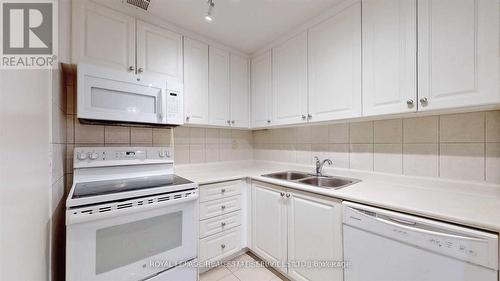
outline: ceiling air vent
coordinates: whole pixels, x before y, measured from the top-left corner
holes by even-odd
[[[151,0],[126,0],[126,3],[133,6],[137,8],[143,9],[143,10],[147,11]]]

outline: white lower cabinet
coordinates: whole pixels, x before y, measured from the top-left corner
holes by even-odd
[[[280,187],[272,187],[268,185],[258,183],[254,183],[252,187],[252,250],[266,261],[275,263],[287,261],[287,220],[285,200],[284,199],[285,189]],[[276,269],[286,274],[287,266],[275,266]]]
[[[343,269],[339,268],[326,266],[322,267],[314,267],[314,262],[325,261],[342,261],[342,236],[341,203],[337,200],[299,191],[294,191],[277,186],[262,183],[254,182],[252,188],[252,250],[263,259],[274,264],[276,269],[280,271],[293,280],[328,281],[339,281],[343,279]],[[311,263],[312,267],[308,267],[306,263]]]
[[[199,220],[199,260],[202,268],[211,267],[209,263],[214,263],[225,260],[240,251],[244,246],[244,227],[242,227],[242,214],[243,198],[242,191],[245,185],[244,181],[238,180],[204,185],[200,186]]]

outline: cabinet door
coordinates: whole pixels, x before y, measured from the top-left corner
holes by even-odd
[[[271,262],[287,262],[287,226],[286,203],[284,198],[285,190],[284,188],[254,182],[252,190],[252,250],[265,260]],[[286,267],[276,268],[286,273]]]
[[[418,67],[418,78],[419,100],[419,110],[427,111],[436,109],[483,105],[500,102],[500,95],[498,79],[499,75],[499,65],[498,61],[499,47],[499,8],[500,2],[495,0],[418,0],[418,46],[419,50]]]
[[[340,11],[331,18],[311,28],[308,35],[309,99],[309,121],[324,121],[361,116],[361,4],[358,2]]]
[[[209,49],[209,124],[219,126],[230,126],[230,115],[229,108],[230,94],[229,71],[229,53],[223,50],[210,46]]]
[[[143,72],[149,75],[153,75],[166,78],[173,78],[182,81],[182,37],[181,35],[159,27],[141,21],[137,21],[137,69],[139,74]]]
[[[208,50],[208,45],[198,41],[184,37],[184,102],[185,122],[188,124],[208,124],[209,120],[208,115]]]
[[[251,72],[252,105],[252,119],[253,127],[265,127],[273,124],[271,122],[272,116],[271,117],[272,106],[272,68],[271,51],[268,51],[252,59]]]
[[[417,111],[416,62],[416,0],[363,0],[363,116],[412,112]]]
[[[342,240],[342,228],[341,205],[338,201],[296,191],[288,193],[292,195],[287,199],[288,203],[288,259],[291,261],[301,262],[314,261],[343,261]],[[288,272],[289,276],[294,280],[323,281],[341,281],[343,278],[343,272],[342,268],[330,267],[289,267]]]
[[[249,86],[248,59],[231,54],[230,57],[230,93],[231,127],[248,128],[249,126]]]
[[[89,1],[75,1],[73,4],[73,30],[72,34],[73,38],[73,63],[85,62],[114,68],[124,72],[130,72],[135,70],[135,19],[129,16],[99,5]]]
[[[303,32],[277,47],[273,48],[273,124],[277,125],[301,123],[307,122],[307,55],[307,32]]]

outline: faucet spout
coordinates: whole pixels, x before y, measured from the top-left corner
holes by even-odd
[[[322,170],[325,163],[327,163],[329,165],[333,165],[333,164],[332,160],[328,159],[325,159],[322,161],[321,162],[318,156],[315,156],[316,164],[316,175],[318,176],[322,176]]]

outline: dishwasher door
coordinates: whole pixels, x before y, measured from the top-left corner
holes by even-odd
[[[349,202],[345,202],[343,208],[343,229],[344,259],[348,264],[344,271],[344,281],[498,281],[498,236],[493,234],[398,213]]]

